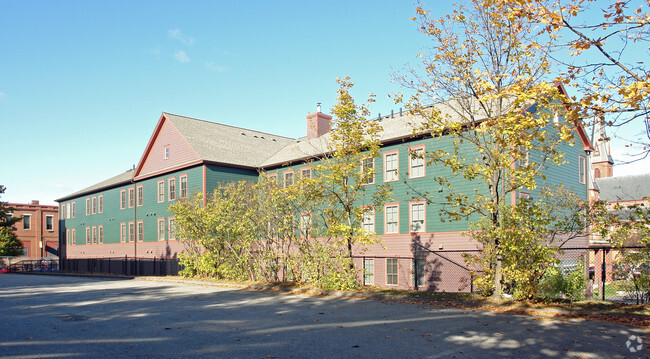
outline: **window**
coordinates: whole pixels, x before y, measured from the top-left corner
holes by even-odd
[[[305,212],[300,214],[300,233],[303,238],[308,238],[311,230],[311,215],[309,212]]]
[[[71,240],[71,244],[76,244],[76,229],[72,229],[71,232],[71,236],[72,236]]]
[[[179,197],[182,198],[187,198],[187,176],[185,175],[179,177],[180,185],[180,193]]]
[[[519,168],[524,167],[529,165],[529,153],[528,149],[523,146],[517,146],[517,150],[518,154],[516,155],[520,156],[517,162]]]
[[[375,214],[374,209],[370,208],[371,209],[366,209],[363,214],[363,218],[362,225],[364,233],[370,234],[374,234],[375,232]]]
[[[175,234],[176,230],[175,225],[175,218],[169,218],[168,232],[169,240],[175,240]]]
[[[399,233],[399,207],[397,204],[385,205],[385,226],[384,233]]]
[[[138,241],[142,242],[144,240],[143,233],[144,225],[143,221],[139,221],[137,222],[138,234]]]
[[[414,258],[412,262],[412,286],[419,288],[424,286],[425,270],[425,260],[422,258]]]
[[[164,180],[162,180],[157,182],[157,193],[158,203],[161,203],[165,201],[165,187]]]
[[[47,215],[46,218],[46,230],[48,231],[52,231],[54,230],[53,225],[53,216],[51,215]]]
[[[158,219],[157,224],[158,222],[158,240],[160,241],[164,241],[165,239],[165,220],[163,219]]]
[[[31,215],[29,214],[24,214],[23,217],[23,229],[26,230],[30,230],[31,228]]]
[[[86,227],[86,244],[90,244],[91,242],[91,229],[90,227]]]
[[[164,147],[164,159],[168,159],[169,157],[169,146],[165,146],[167,147]]]
[[[278,177],[277,173],[272,173],[274,174],[267,174],[267,178],[269,183],[276,184],[278,184]]]
[[[61,216],[61,218],[66,219],[70,219],[71,217],[71,204],[69,203],[63,205],[63,213]]]
[[[425,202],[418,202],[416,203],[410,203],[410,208],[411,232],[425,232]]]
[[[294,184],[293,175],[293,171],[290,172],[285,172],[284,175],[284,188],[286,188]]]
[[[363,261],[363,284],[366,285],[374,285],[374,258],[364,258]]]
[[[134,242],[135,240],[135,225],[133,222],[129,222],[128,226],[129,232],[129,242]]]
[[[416,178],[425,177],[425,150],[424,146],[418,146],[420,147],[410,148],[409,153],[409,178]]]
[[[90,198],[86,198],[86,216],[89,216],[91,212]]]
[[[398,151],[388,153],[384,153],[384,182],[394,181],[398,180]]]
[[[98,242],[99,244],[103,244],[104,235],[103,226],[98,226]]]
[[[72,202],[71,205],[71,218],[76,218],[76,202]]]
[[[586,183],[586,160],[585,156],[579,155],[579,183],[584,184]]]
[[[398,259],[396,258],[387,258],[386,261],[386,284],[389,285],[398,285]]]
[[[126,207],[126,189],[125,191],[124,189],[120,191],[120,209],[125,209]]]
[[[95,226],[93,227],[92,228],[92,244],[97,244],[97,227]]]
[[[97,197],[92,197],[91,202],[92,200],[92,214],[96,214],[97,212]]]
[[[130,188],[129,187],[128,192],[129,208],[133,208],[135,205],[135,192],[134,188]]]
[[[173,201],[176,200],[176,185],[175,178],[172,178],[168,179],[168,191],[169,201]]]
[[[137,186],[137,206],[143,206],[143,186],[141,185],[139,186]]]
[[[67,245],[71,245],[71,232],[68,228],[68,230],[66,230],[65,239],[66,237],[66,243]]]
[[[98,213],[103,213],[104,202],[103,199],[103,195],[99,195],[98,198]]]
[[[311,179],[311,168],[305,168],[301,169],[301,177],[304,179]]]
[[[127,230],[126,223],[121,223],[120,226],[120,241],[121,243],[125,243],[127,240]]]
[[[362,176],[361,180],[362,184],[374,184],[375,180],[374,165],[374,158],[369,157],[361,159],[361,170]]]

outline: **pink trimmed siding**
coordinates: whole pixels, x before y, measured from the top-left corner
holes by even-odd
[[[134,257],[134,242],[128,243],[119,243],[105,244],[89,245],[67,246],[67,258],[105,258],[122,257],[126,256],[130,257]],[[184,249],[180,241],[162,241],[158,242],[137,242],[137,256],[144,258],[177,257]]]
[[[163,169],[177,166],[192,161],[199,160],[198,156],[176,129],[169,121],[165,120],[159,133],[154,142],[150,152],[146,154],[139,176],[141,176],[159,171]],[[165,160],[164,153],[164,147],[169,147],[169,158]]]

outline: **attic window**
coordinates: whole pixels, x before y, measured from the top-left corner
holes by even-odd
[[[168,159],[169,157],[169,146],[165,146],[167,147],[164,147],[164,159]]]

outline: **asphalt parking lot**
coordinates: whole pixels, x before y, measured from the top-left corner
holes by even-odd
[[[286,294],[183,283],[141,280],[111,279],[47,275],[1,274],[0,279],[0,317],[2,321],[0,356],[13,358],[122,357],[162,358],[191,357],[222,358],[588,358],[644,358],[649,354],[646,343],[628,342],[630,337],[647,335],[640,329],[598,322],[559,320],[386,301]],[[642,349],[631,353],[628,346]]]

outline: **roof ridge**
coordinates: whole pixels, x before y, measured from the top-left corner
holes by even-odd
[[[266,132],[251,129],[232,125],[216,122],[205,120],[187,116],[181,115],[176,114],[168,112],[163,112],[163,115],[170,115],[197,121],[204,122],[210,124],[224,126],[236,129],[250,131],[271,136],[280,137],[289,140],[296,140],[293,138],[284,136]]]

